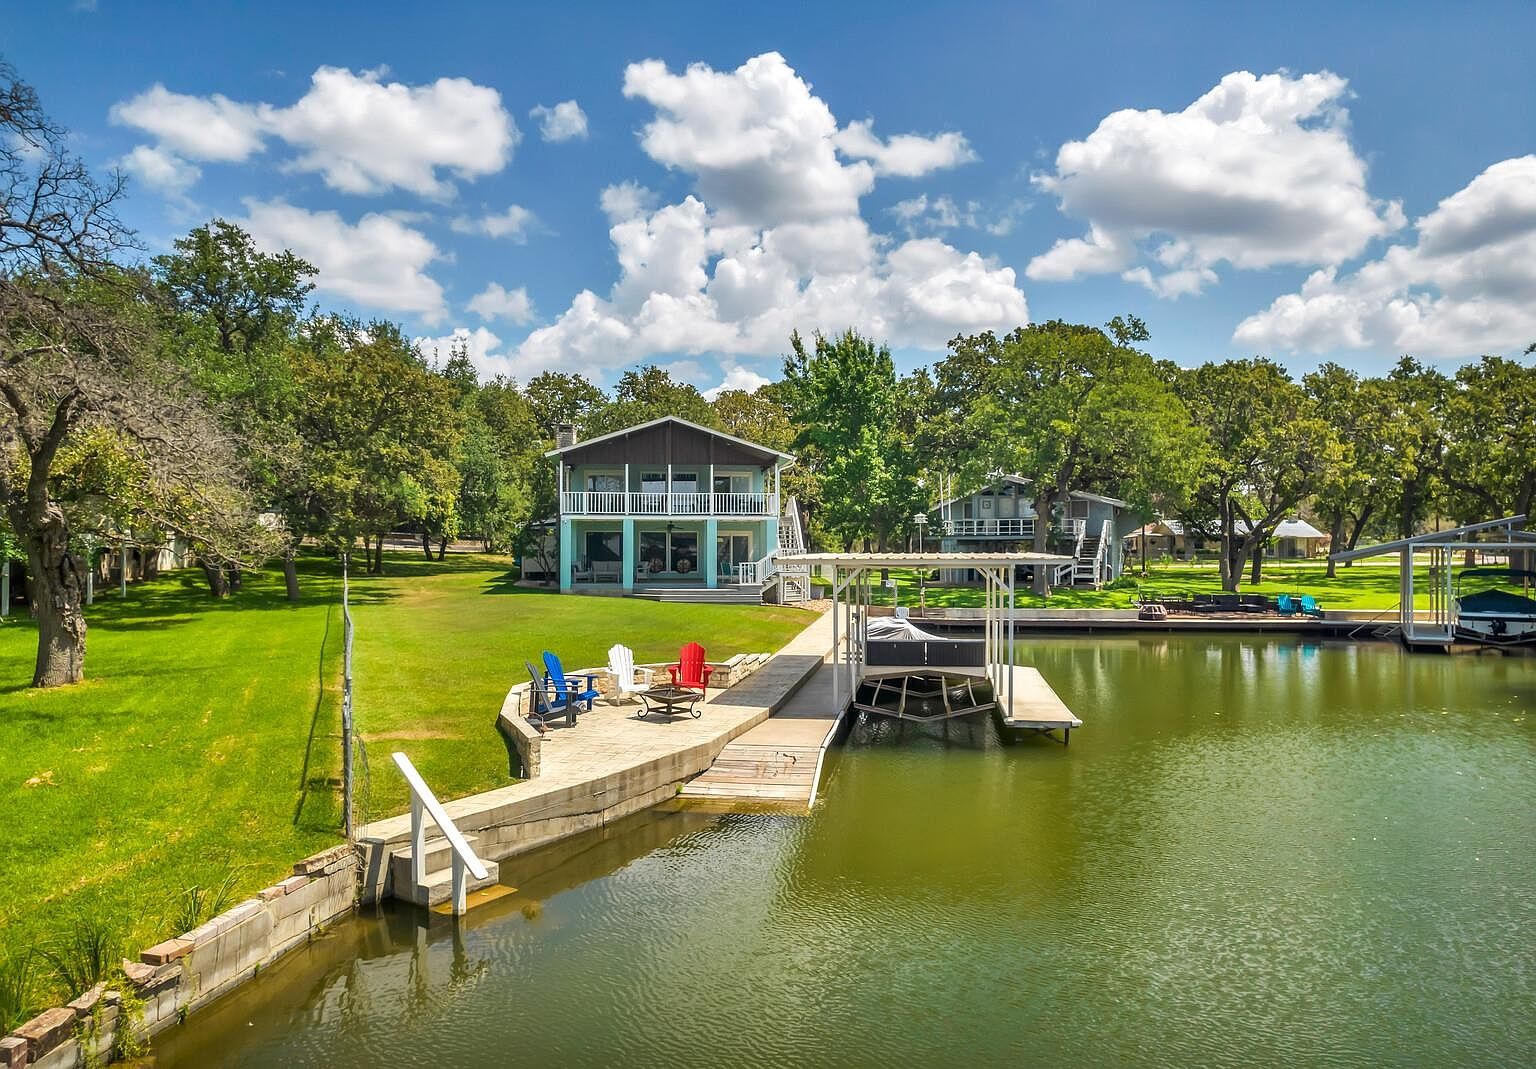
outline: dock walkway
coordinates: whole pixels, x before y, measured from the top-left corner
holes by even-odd
[[[997,694],[1000,725],[1004,730],[1043,732],[1062,729],[1064,741],[1069,738],[1071,728],[1082,726],[1082,721],[1067,706],[1035,667],[1012,666],[1012,704],[1009,708],[1009,682],[1005,677],[1001,691]]]
[[[682,788],[680,797],[724,803],[764,803],[796,809],[809,808],[814,801],[825,753],[835,737],[840,718],[833,706],[832,665],[825,663],[770,717],[731,741],[709,768]]]

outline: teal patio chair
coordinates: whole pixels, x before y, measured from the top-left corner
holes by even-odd
[[[1298,607],[1294,599],[1288,594],[1281,594],[1277,597],[1276,608],[1279,614],[1283,616],[1289,616],[1296,615],[1298,611]]]
[[[1311,617],[1321,618],[1323,614],[1321,606],[1316,600],[1314,596],[1309,595],[1302,595],[1300,605],[1300,612],[1304,615]]]

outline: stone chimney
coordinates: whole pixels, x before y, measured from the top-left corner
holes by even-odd
[[[578,434],[574,423],[562,423],[555,426],[555,448],[560,449],[569,448],[577,443]]]

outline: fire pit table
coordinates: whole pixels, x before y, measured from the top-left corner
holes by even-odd
[[[700,718],[702,712],[696,706],[705,696],[703,692],[694,689],[672,686],[660,686],[643,691],[639,694],[643,707],[639,717],[643,719],[653,711],[668,715],[675,715],[685,712],[690,713],[694,719]]]

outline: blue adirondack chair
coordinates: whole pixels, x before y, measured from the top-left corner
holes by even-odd
[[[553,700],[574,709],[591,710],[593,701],[601,694],[595,687],[595,675],[567,679],[559,659],[553,652],[545,650],[542,655],[546,671],[545,679]]]
[[[1299,610],[1296,603],[1289,594],[1281,594],[1277,596],[1276,608],[1280,615],[1285,616],[1295,615]]]
[[[562,715],[568,725],[574,726],[576,722],[576,710],[574,706],[557,700],[544,675],[529,662],[525,660],[525,666],[532,680],[529,692],[530,701],[526,719],[535,724],[541,735],[545,733],[547,723]]]
[[[1314,617],[1322,617],[1322,608],[1317,602],[1314,596],[1310,595],[1302,595],[1301,599],[1300,610],[1302,614]]]

